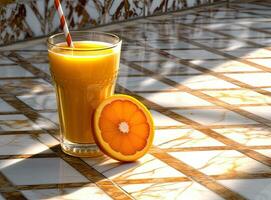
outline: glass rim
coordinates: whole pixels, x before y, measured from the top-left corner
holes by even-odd
[[[111,33],[99,31],[70,31],[71,35],[73,33],[93,33],[100,34],[113,37],[117,39],[118,40],[114,43],[108,43],[111,44],[107,47],[98,48],[90,49],[75,48],[69,47],[65,47],[59,46],[55,43],[50,42],[50,40],[56,37],[61,36],[61,35],[65,37],[64,33],[57,33],[52,35],[47,38],[47,45],[49,45],[55,47],[59,49],[70,51],[99,51],[111,49],[119,45],[122,41],[119,36],[116,35]],[[66,39],[65,42],[66,44]]]

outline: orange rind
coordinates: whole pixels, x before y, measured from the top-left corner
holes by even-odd
[[[103,152],[114,159],[124,162],[131,162],[136,160],[145,155],[150,148],[152,144],[154,136],[154,127],[152,117],[150,113],[146,107],[140,102],[131,96],[119,94],[120,95],[114,95],[104,100],[98,107],[95,112],[94,119],[94,126],[95,132],[94,137],[98,146],[101,150]]]

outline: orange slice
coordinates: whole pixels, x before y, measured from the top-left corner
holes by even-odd
[[[134,161],[138,159],[144,155],[149,149],[151,147],[154,135],[153,121],[150,113],[144,105],[134,98],[126,95],[114,95],[104,100],[98,107],[95,113],[94,117],[95,139],[97,144],[104,153],[109,156],[117,160],[125,162],[129,162]]]

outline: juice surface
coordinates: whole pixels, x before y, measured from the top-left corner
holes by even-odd
[[[73,143],[87,144],[94,143],[92,125],[92,119],[95,109],[103,99],[113,94],[119,63],[119,50],[112,48],[108,48],[110,44],[99,42],[82,41],[73,43],[75,47],[73,51],[54,47],[49,51],[50,68],[53,79],[55,83],[55,87],[57,92],[58,108],[60,123],[60,129],[64,138],[63,139]],[[64,47],[68,47],[63,42],[57,46]]]

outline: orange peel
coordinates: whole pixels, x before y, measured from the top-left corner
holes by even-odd
[[[98,107],[95,112],[94,117],[94,126],[95,132],[94,137],[97,144],[103,153],[117,160],[124,162],[131,162],[136,160],[145,155],[150,148],[152,144],[154,137],[154,127],[153,120],[151,114],[145,106],[140,102],[136,99],[130,96],[126,95],[118,94],[119,95],[114,95],[104,100]]]

